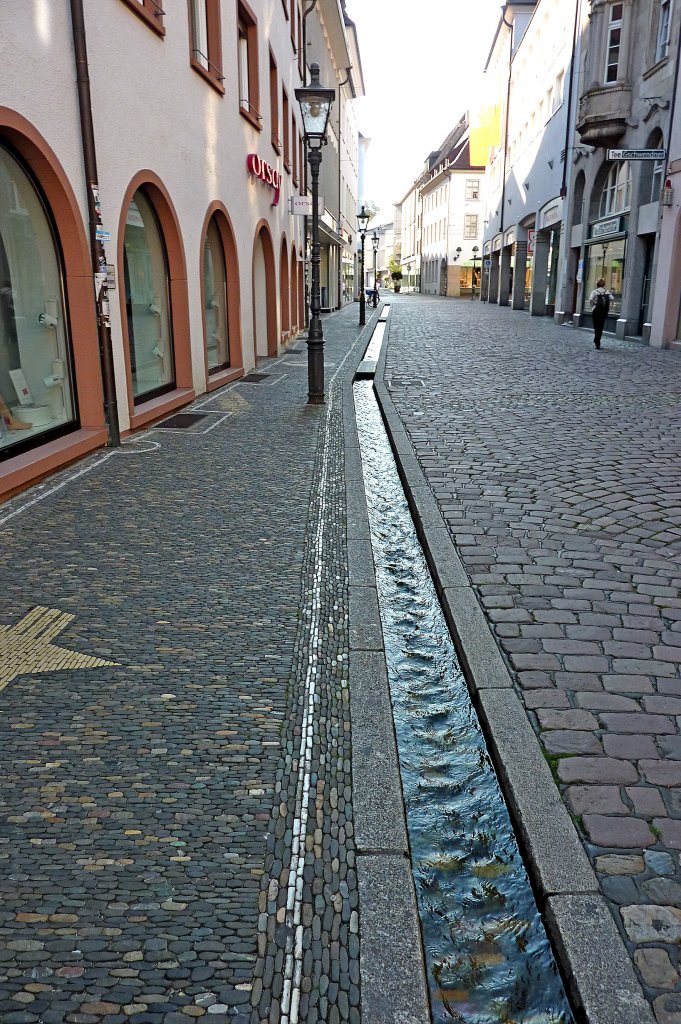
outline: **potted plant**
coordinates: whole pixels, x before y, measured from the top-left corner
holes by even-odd
[[[395,293],[399,293],[401,288],[401,282],[403,275],[399,265],[391,255],[389,263],[390,276],[393,282],[393,286]]]

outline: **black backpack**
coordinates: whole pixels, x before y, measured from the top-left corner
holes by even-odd
[[[594,309],[600,312],[608,313],[610,304],[610,296],[606,293],[597,292],[595,305]]]

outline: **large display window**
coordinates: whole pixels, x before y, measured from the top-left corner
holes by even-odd
[[[230,366],[226,261],[220,232],[213,216],[208,226],[204,248],[204,262],[203,266],[206,343],[209,375]]]
[[[142,190],[137,190],[127,212],[124,240],[124,276],[133,397],[135,405],[175,388],[175,371],[168,280],[168,267],[165,247],[158,221],[151,204]]]
[[[613,301],[610,306],[609,315],[616,316],[620,313],[622,294],[625,259],[626,242],[624,238],[593,243],[587,248],[587,263],[584,292],[584,311],[591,312],[589,297],[596,286],[596,281],[601,278],[605,278],[605,287],[613,294]]]
[[[0,145],[0,457],[7,457],[77,426],[77,420],[67,319],[63,294],[63,274],[59,249],[47,210],[36,186],[19,162],[4,146]]]

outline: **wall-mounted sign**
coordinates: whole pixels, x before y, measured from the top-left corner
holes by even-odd
[[[293,195],[290,200],[290,212],[295,215],[312,215],[312,196]],[[318,196],[318,212],[320,217],[324,214],[325,204],[324,197]]]
[[[554,223],[560,219],[560,204],[555,204],[542,213],[542,226],[546,226]]]
[[[593,224],[591,231],[591,237],[595,238],[618,233],[621,227],[621,217],[615,217]]]
[[[608,152],[608,159],[613,161],[618,160],[648,160],[661,161],[666,158],[666,149],[610,149]]]
[[[528,255],[532,255],[535,250],[535,245],[537,232],[535,228],[528,231],[527,252]]]
[[[256,154],[249,154],[247,157],[247,166],[250,173],[256,178],[260,180],[274,191],[274,197],[271,205],[276,206],[279,202],[282,177],[278,171]]]

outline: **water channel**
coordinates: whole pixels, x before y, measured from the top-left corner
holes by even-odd
[[[573,1024],[573,1019],[519,851],[507,810],[414,527],[370,380],[355,383],[355,398],[372,539],[409,834],[413,872],[418,900],[434,1024]]]

